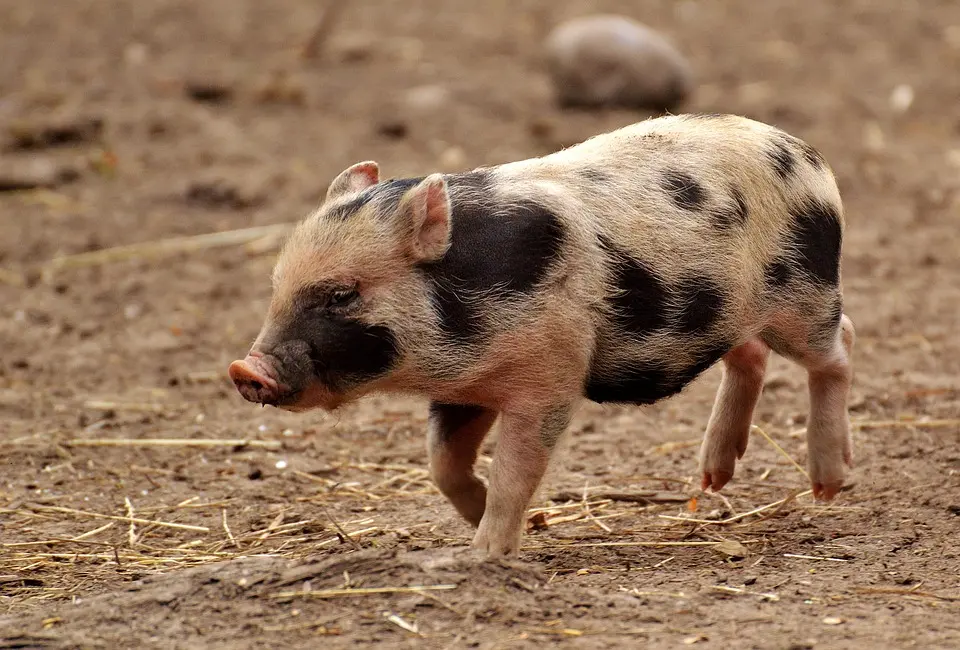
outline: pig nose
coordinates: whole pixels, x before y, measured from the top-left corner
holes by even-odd
[[[279,388],[277,382],[265,373],[258,369],[248,355],[247,359],[234,361],[229,367],[228,373],[241,395],[248,401],[261,404],[277,404],[279,397]]]

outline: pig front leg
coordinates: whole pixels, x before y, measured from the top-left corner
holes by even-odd
[[[506,411],[502,414],[500,434],[489,476],[489,488],[486,501],[486,507],[472,545],[490,557],[514,555],[518,552],[527,508],[546,471],[551,454],[569,423],[573,404],[564,404],[541,410],[535,414]]]
[[[465,519],[475,527],[479,525],[483,516],[486,502],[486,489],[473,470],[481,444],[497,416],[496,411],[476,406],[447,404],[438,402],[431,402],[429,412],[428,450],[431,475],[438,488],[448,499]]]

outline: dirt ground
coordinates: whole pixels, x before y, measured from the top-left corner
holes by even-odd
[[[370,646],[448,648],[538,647],[947,648],[960,648],[960,349],[960,74],[960,4],[950,0],[810,0],[487,2],[424,0],[351,2],[319,60],[299,57],[321,5],[307,0],[172,0],[37,2],[0,0],[0,166],[44,181],[49,187],[0,194],[0,544],[0,648],[245,648]],[[539,55],[544,32],[559,20],[596,11],[630,14],[668,34],[692,61],[699,87],[683,110],[740,113],[780,126],[820,148],[837,173],[848,211],[843,274],[847,311],[859,329],[852,411],[857,464],[848,489],[829,507],[816,506],[791,458],[804,464],[805,376],[784,360],[774,359],[755,420],[784,450],[755,435],[735,479],[719,497],[697,490],[696,453],[720,374],[714,367],[680,396],[646,409],[585,406],[537,501],[520,559],[479,563],[465,550],[472,533],[428,481],[424,448],[425,402],[375,397],[332,414],[292,415],[244,403],[224,376],[228,362],[247,351],[269,298],[275,239],[156,257],[135,256],[49,271],[48,260],[121,245],[290,222],[314,208],[333,175],[354,161],[375,158],[389,177],[455,170],[538,155],[647,116],[627,111],[562,111],[554,106]],[[157,439],[258,440],[258,446],[97,446],[96,441]],[[755,515],[716,522],[780,502]]]

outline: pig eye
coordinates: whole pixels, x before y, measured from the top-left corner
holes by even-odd
[[[347,306],[359,297],[357,290],[353,288],[348,289],[342,289],[331,292],[327,306],[333,308]]]

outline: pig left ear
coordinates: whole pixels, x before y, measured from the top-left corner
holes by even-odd
[[[400,211],[412,228],[412,239],[411,246],[414,257],[421,261],[435,261],[443,257],[450,245],[450,232],[451,206],[446,182],[440,173],[430,175],[405,194],[400,206]]]
[[[369,187],[379,183],[379,168],[377,163],[373,161],[363,161],[355,164],[343,171],[333,180],[328,188],[326,196],[327,201],[334,199],[342,195],[358,193]]]

